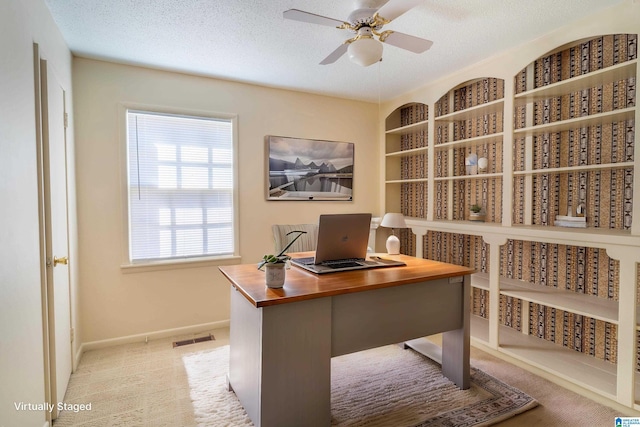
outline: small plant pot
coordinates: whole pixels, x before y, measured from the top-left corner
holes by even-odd
[[[268,263],[264,265],[265,271],[265,276],[266,286],[270,288],[282,288],[284,285],[286,273],[285,267],[285,263]]]
[[[481,212],[469,212],[469,220],[471,221],[475,221],[484,222],[485,220],[485,214]]]

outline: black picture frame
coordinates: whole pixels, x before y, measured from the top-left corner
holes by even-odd
[[[349,142],[341,142],[277,136],[270,135],[265,137],[267,148],[267,200],[344,201],[353,201],[354,144]]]

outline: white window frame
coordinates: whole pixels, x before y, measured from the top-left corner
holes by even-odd
[[[209,265],[217,265],[226,264],[230,260],[240,260],[239,216],[238,161],[238,115],[234,114],[151,105],[126,103],[118,105],[119,127],[120,132],[121,182],[121,191],[123,227],[122,242],[122,256],[121,270],[125,273],[129,273],[182,268],[199,267]],[[182,116],[186,116],[228,120],[232,127],[232,136],[233,188],[232,192],[233,202],[233,227],[234,253],[229,255],[188,257],[158,260],[151,260],[131,262],[129,236],[129,193],[128,172],[129,168],[127,132],[127,114],[130,110],[142,112]]]

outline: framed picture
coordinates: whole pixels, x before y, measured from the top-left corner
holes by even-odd
[[[266,136],[268,158],[267,177],[268,183],[267,200],[331,200],[348,201],[352,200],[354,158],[354,143],[304,139],[276,136]]]

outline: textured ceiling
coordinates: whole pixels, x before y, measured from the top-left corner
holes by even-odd
[[[151,67],[264,85],[376,102],[392,98],[501,51],[534,39],[567,23],[624,0],[427,0],[384,27],[431,40],[435,43],[431,49],[419,55],[385,44],[382,62],[365,68],[352,63],[346,55],[330,66],[318,63],[353,34],[344,30],[283,19],[283,11],[294,8],[345,21],[355,7],[355,1],[335,0],[318,1],[310,0],[45,0],[71,51],[78,56]]]

